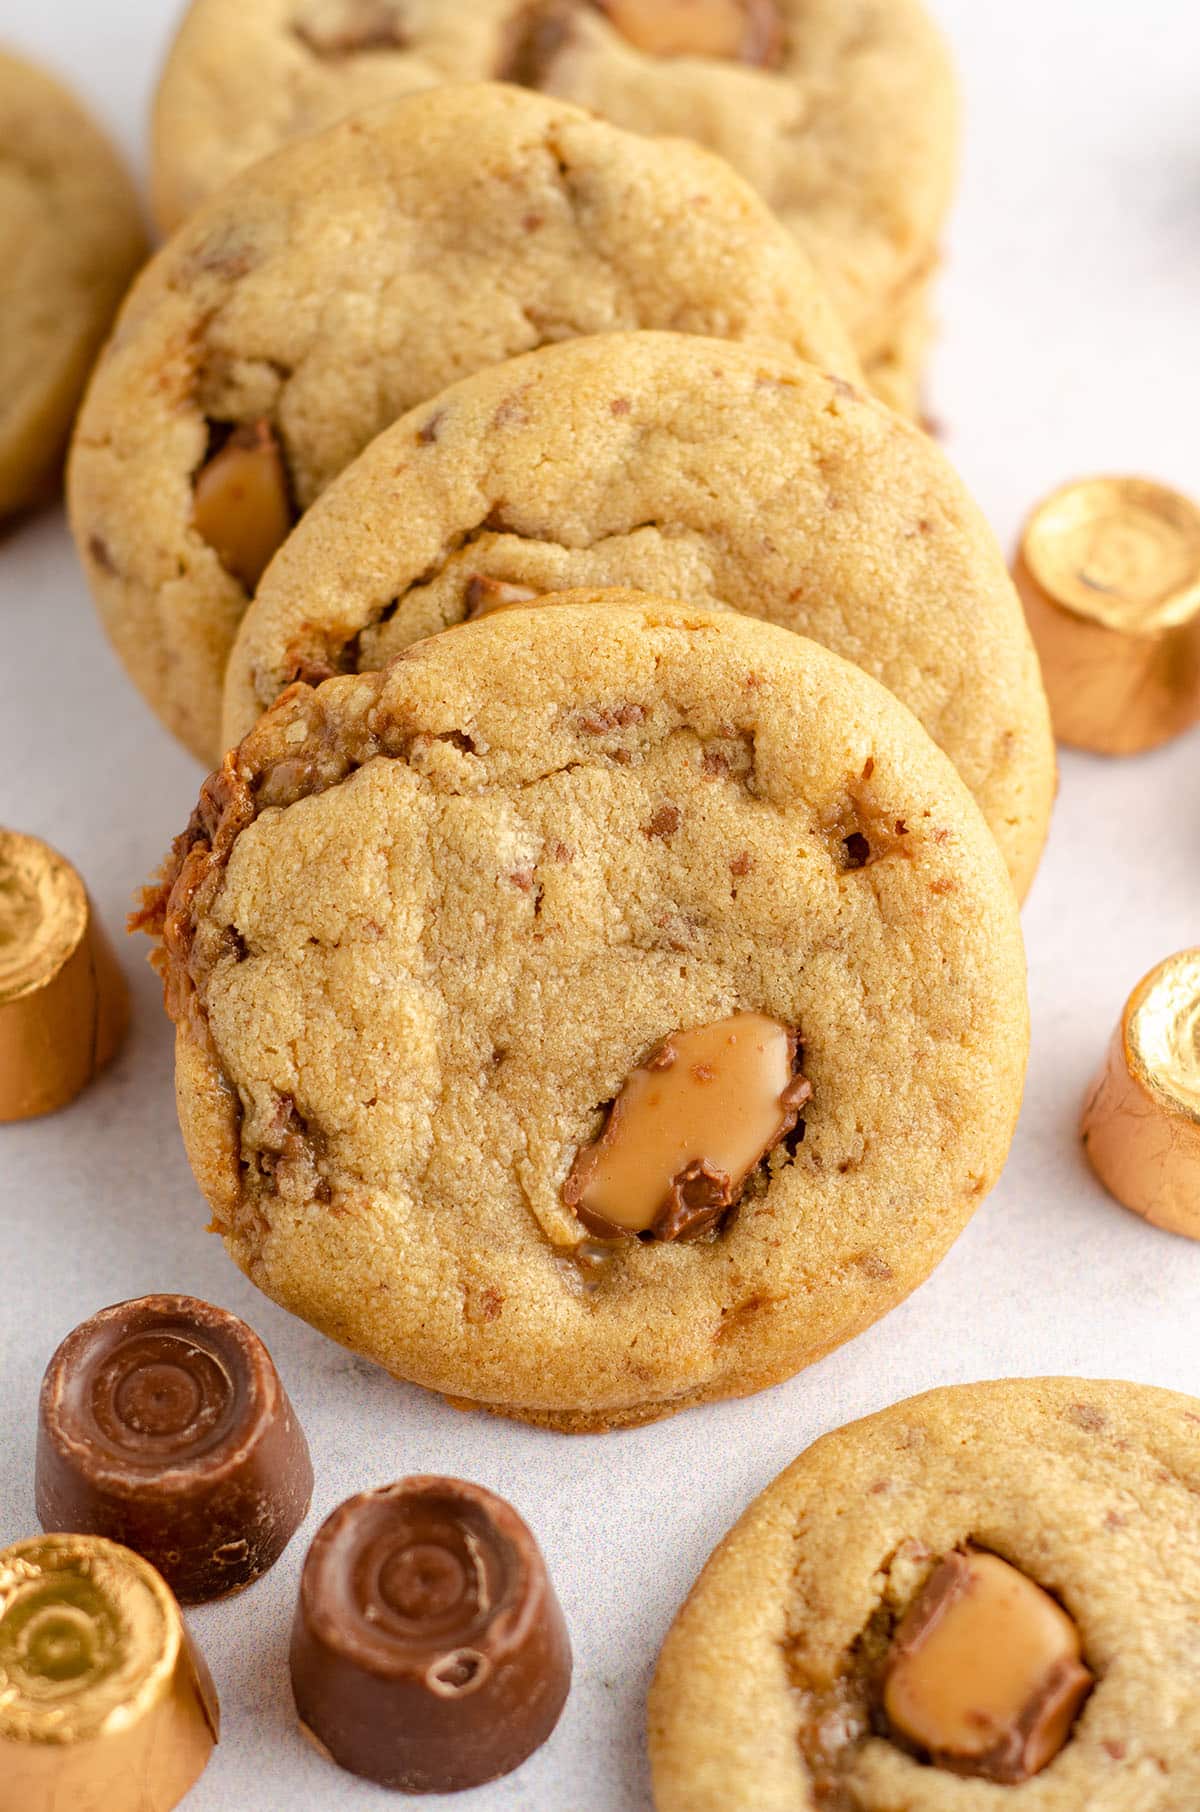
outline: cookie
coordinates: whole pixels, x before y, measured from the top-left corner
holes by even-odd
[[[201,210],[152,263],[131,297],[84,408],[69,475],[72,525],[101,613],[127,669],[162,720],[209,766],[219,760],[220,689],[229,647],[249,594],[292,520],[383,427],[457,378],[544,343],[611,329],[656,327],[766,341],[852,378],[858,364],[807,260],[752,192],[717,159],[688,144],[655,143],[604,124],[563,103],[492,84],[419,94],[291,147]]]
[[[929,423],[924,414],[927,358],[935,335],[932,277],[926,274],[909,285],[896,300],[891,311],[887,338],[872,351],[864,367],[865,381],[871,393],[902,415],[920,421],[929,431]]]
[[[857,1812],[993,1812],[1022,1781],[1014,1802],[1033,1812],[1179,1812],[1200,1802],[1200,1713],[1194,1688],[1200,1572],[1200,1401],[1143,1385],[1054,1378],[968,1385],[928,1392],[820,1439],[757,1499],[709,1561],[667,1640],[650,1694],[649,1731],[657,1812],[786,1812],[813,1805]]]
[[[94,357],[130,278],[144,255],[145,242],[136,195],[116,153],[73,96],[34,65],[0,49],[0,349],[0,519],[47,498],[56,485],[70,425]]]
[[[245,165],[284,142],[397,90],[483,77],[516,81],[576,102],[633,131],[694,137],[726,157],[758,190],[812,254],[867,363],[891,345],[893,304],[928,263],[936,247],[955,181],[958,129],[955,81],[943,41],[918,0],[259,0],[193,0],[163,75],[154,120],[154,192],[159,221],[170,228]]]
[[[996,541],[942,454],[926,437],[839,381],[759,350],[670,335],[646,334],[575,341],[486,372],[444,393],[381,436],[323,497],[278,556],[241,628],[227,674],[225,741],[231,747],[292,679],[376,666],[398,649],[473,612],[488,584],[498,581],[542,592],[578,585],[633,586],[707,605],[725,604],[813,637],[866,668],[905,701],[955,762],[1000,842],[1019,891],[1028,888],[1046,832],[1056,772],[1049,716],[1025,620]]]
[[[335,1338],[404,1377],[462,1400],[567,1431],[645,1422],[695,1403],[761,1389],[814,1360],[894,1306],[934,1267],[1000,1171],[1017,1117],[1027,1042],[1023,955],[1015,901],[994,842],[955,772],[904,707],[864,674],[812,642],[738,615],[584,594],[582,600],[499,610],[411,648],[380,672],[294,687],[211,779],[142,922],[157,932],[177,1037],[177,1101],[191,1162],[230,1252],[258,1287]]]

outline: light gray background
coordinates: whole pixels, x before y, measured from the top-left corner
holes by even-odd
[[[247,1316],[270,1344],[313,1443],[318,1487],[305,1534],[249,1596],[193,1615],[223,1698],[224,1738],[188,1812],[327,1812],[397,1803],[324,1764],[296,1732],[285,1673],[287,1635],[305,1540],[342,1496],[410,1470],[457,1472],[509,1495],[536,1527],[557,1582],[576,1645],[576,1687],[555,1739],[517,1775],[452,1805],[478,1812],[645,1812],[649,1801],[641,1706],[657,1648],[694,1574],[724,1529],[785,1462],[827,1429],[936,1383],[1037,1372],[1113,1375],[1200,1390],[1200,1247],[1150,1230],[1112,1204],[1088,1177],[1073,1138],[1079,1100],[1127,990],[1159,956],[1200,939],[1200,734],[1163,753],[1117,764],[1068,755],[1049,853],[1026,914],[1035,1034],[1025,1113],[1007,1175],[936,1276],[887,1321],[807,1374],[757,1400],[705,1409],[645,1431],[575,1441],[459,1413],[351,1358],[255,1294],[212,1237],[174,1125],[169,1032],[141,946],[124,949],[136,996],[133,1036],[116,1070],[58,1119],[0,1130],[0,1544],[33,1532],[32,1461],[37,1380],[58,1338],[97,1306],[155,1289],[196,1292]],[[932,403],[956,458],[1008,546],[1027,507],[1059,481],[1092,470],[1138,471],[1200,492],[1200,11],[1183,0],[939,0],[966,82],[969,128],[966,180],[951,235]],[[59,515],[51,512],[0,543],[0,822],[42,834],[79,863],[111,928],[188,817],[201,777],[127,686],[96,625]],[[76,81],[139,160],[148,94],[175,8],[164,0],[0,0],[0,36],[52,62]]]

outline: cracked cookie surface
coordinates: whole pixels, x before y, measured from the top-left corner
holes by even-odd
[[[0,519],[41,500],[54,486],[76,406],[94,356],[146,246],[135,190],[112,147],[74,97],[37,67],[0,50]]]
[[[220,689],[230,645],[248,596],[289,523],[378,432],[425,398],[483,366],[572,335],[648,327],[760,340],[853,378],[858,362],[803,252],[734,173],[695,145],[648,142],[544,97],[487,83],[413,96],[290,148],[203,208],[155,259],[133,292],[82,413],[69,473],[72,526],[102,616],[126,667],[157,714],[208,765],[219,760]],[[219,516],[250,508],[262,530],[221,533]]]
[[[292,688],[210,781],[144,921],[161,935],[169,1004],[177,1022],[178,1101],[191,1160],[231,1253],[261,1289],[400,1377],[503,1412],[571,1431],[652,1420],[694,1402],[753,1391],[789,1375],[882,1315],[930,1272],[1000,1171],[1016,1119],[1027,1045],[1023,952],[1014,899],[993,840],[951,766],[890,694],[818,645],[740,616],[591,596],[502,610],[412,647],[380,672]],[[765,1015],[803,1040],[803,1101],[714,1232],[673,1243],[593,1239],[572,1207],[566,1179],[632,1072],[673,1035],[745,1012]]]
[[[837,380],[749,348],[672,335],[640,334],[577,340],[487,371],[444,393],[381,436],[311,510],[274,564],[244,621],[227,673],[225,743],[231,746],[291,679],[378,665],[401,647],[464,617],[480,578],[545,592],[575,585],[631,586],[708,605],[724,604],[814,637],[863,667],[901,697],[952,759],[980,803],[1022,895],[1032,879],[1047,829],[1056,773],[1049,714],[1024,616],[995,538],[933,441]]]
[[[944,44],[919,0],[640,0],[255,0],[194,0],[163,75],[155,117],[154,160],[157,213],[170,227],[242,167],[291,138],[400,89],[488,77],[511,78],[579,103],[631,130],[696,138],[724,156],[753,184],[812,254],[866,364],[895,354],[895,300],[932,259],[951,195],[957,152],[956,87]]]
[[[757,1499],[711,1557],[667,1639],[649,1700],[650,1744],[657,1812],[793,1812],[800,1806],[830,1807],[832,1812],[992,1812],[1010,1802],[1035,1812],[1176,1812],[1200,1802],[1200,1720],[1195,1697],[1196,1605],[1200,1595],[1200,1403],[1187,1396],[1135,1384],[1049,1378],[966,1385],[906,1400],[820,1439]],[[922,1761],[879,1733],[871,1682],[891,1637],[941,1560],[968,1542],[1003,1559],[1055,1597],[1073,1620],[1096,1683],[1067,1743],[1043,1771],[1016,1788],[958,1776]]]

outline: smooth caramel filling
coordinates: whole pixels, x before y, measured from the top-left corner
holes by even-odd
[[[602,1138],[578,1155],[564,1195],[590,1229],[608,1235],[657,1233],[660,1238],[697,1230],[690,1222],[702,1219],[706,1225],[736,1198],[751,1171],[792,1125],[811,1088],[793,1073],[797,1039],[789,1028],[761,1014],[747,1013],[672,1036],[645,1065],[633,1071],[612,1108]],[[673,1205],[677,1212],[666,1227],[661,1223]]]
[[[251,593],[292,528],[293,518],[287,474],[278,442],[267,422],[237,428],[223,448],[200,470],[194,486],[193,523],[199,534],[212,546],[223,566]]]
[[[882,1706],[891,1730],[942,1766],[1007,1783],[1027,1779],[1047,1765],[1064,1745],[1093,1678],[1083,1664],[1080,1632],[1061,1606],[1022,1572],[991,1553],[969,1550],[951,1555],[941,1563],[897,1631],[884,1675]]]

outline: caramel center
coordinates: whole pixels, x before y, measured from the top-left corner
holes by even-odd
[[[1081,1641],[1076,1625],[1057,1602],[1019,1570],[993,1554],[972,1550],[951,1555],[939,1566],[897,1632],[885,1672],[882,1708],[893,1731],[944,1767],[1009,1783],[1031,1777],[1053,1759],[1065,1742],[1092,1680],[1082,1661]]]
[[[227,571],[252,593],[274,555],[290,532],[293,519],[287,475],[278,442],[267,422],[237,428],[221,450],[202,468],[195,481],[193,519],[196,530],[210,545]]]
[[[593,1231],[639,1234],[655,1231],[674,1194],[698,1211],[730,1205],[763,1155],[789,1130],[808,1091],[792,1073],[797,1040],[787,1027],[761,1014],[747,1013],[672,1036],[648,1062],[631,1073],[612,1109],[602,1138],[578,1156],[566,1189],[567,1199]]]

